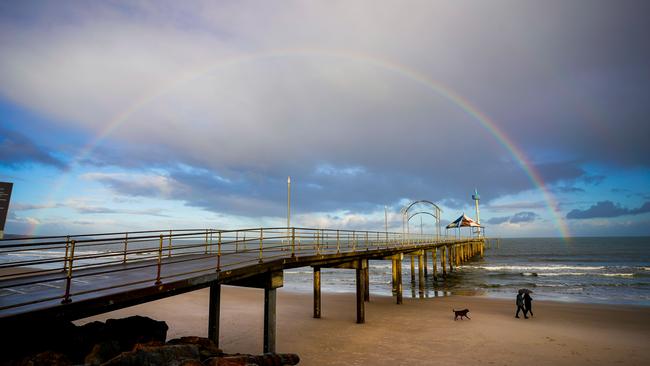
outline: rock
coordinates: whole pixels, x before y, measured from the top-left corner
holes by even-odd
[[[45,351],[32,356],[26,357],[19,365],[26,366],[65,366],[72,365],[72,363],[65,354],[57,352],[49,351]]]
[[[165,342],[168,328],[167,324],[163,321],[157,321],[147,317],[137,316],[132,316],[121,319],[108,319],[105,324],[105,334],[104,339],[109,339],[118,340],[122,350],[131,350],[135,344],[153,341]]]
[[[207,366],[238,366],[245,365],[268,366],[273,366],[296,365],[299,363],[299,356],[295,354],[284,354],[268,353],[261,355],[245,355],[247,354],[228,355],[221,357],[212,358],[203,363]]]
[[[181,361],[180,360],[179,366],[204,366],[203,363],[198,360],[194,359],[186,359]]]
[[[84,364],[94,366],[99,365],[113,358],[121,353],[120,345],[118,341],[110,340],[111,341],[106,341],[95,344],[91,351],[84,359]]]
[[[35,319],[24,319],[20,321],[9,321],[2,324],[2,329],[0,332],[0,343],[2,346],[1,360],[17,360],[22,359],[28,356],[32,357],[39,353],[47,351],[53,351],[61,353],[66,353],[70,340],[74,338],[73,334],[75,327],[72,322],[53,319],[46,319],[39,318]]]
[[[167,342],[167,344],[193,344],[199,347],[201,357],[202,361],[211,357],[215,357],[222,356],[223,354],[222,350],[218,348],[216,344],[211,340],[207,338],[191,336],[186,336],[188,337],[184,337],[173,339]]]
[[[127,366],[178,366],[190,359],[198,360],[200,356],[198,346],[194,345],[164,345],[162,346],[139,346],[137,350],[125,352],[106,362],[101,366],[112,366],[116,365]]]
[[[156,347],[160,347],[166,344],[163,343],[158,341],[150,341],[152,342],[143,343],[139,343],[135,344],[131,350],[131,351],[144,350],[148,350]]]
[[[285,354],[267,353],[262,355],[256,356],[252,356],[252,359],[248,362],[261,366],[276,366],[293,365],[297,365],[300,360],[298,355],[289,353]]]
[[[235,356],[215,357],[209,359],[204,362],[203,366],[257,366],[248,362],[248,355],[239,356]]]

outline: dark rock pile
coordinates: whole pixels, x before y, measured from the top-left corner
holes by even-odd
[[[268,366],[297,365],[300,358],[294,354],[276,354],[272,353],[260,355],[234,354],[225,354],[210,339],[198,337],[182,337],[165,342],[168,328],[165,322],[139,316],[120,319],[110,319],[105,322],[92,322],[79,327],[70,322],[55,322],[22,327],[11,332],[3,334],[1,342],[5,346],[0,357],[0,365],[16,366],[63,365],[99,365],[114,366],[118,365],[223,366],[253,365]]]

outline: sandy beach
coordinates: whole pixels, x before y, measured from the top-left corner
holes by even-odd
[[[312,295],[307,294],[278,289],[278,307],[277,352],[299,353],[302,365],[461,365],[476,364],[499,365],[603,365],[608,364],[645,365],[650,358],[650,307],[640,307],[533,301],[534,318],[514,318],[514,301],[483,297],[455,296],[420,299],[404,298],[404,305],[396,305],[391,297],[371,295],[371,302],[366,304],[366,324],[355,324],[355,295],[351,293],[323,293],[323,315],[321,319],[312,319]],[[223,286],[221,312],[220,345],[226,352],[262,353],[263,290]],[[78,323],[139,314],[166,321],[169,326],[168,339],[186,335],[207,336],[208,289],[182,295],[128,308],[78,321]],[[471,320],[454,321],[452,309],[469,308]]]

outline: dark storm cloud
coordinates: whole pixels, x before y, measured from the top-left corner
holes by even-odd
[[[62,169],[65,165],[60,160],[54,157],[45,149],[37,145],[29,138],[22,133],[0,127],[0,165],[5,165],[11,167],[16,167],[21,165],[36,164],[50,165]]]
[[[570,219],[579,219],[602,218],[610,218],[628,215],[637,215],[650,212],[650,202],[646,202],[640,207],[632,209],[624,207],[617,203],[613,203],[612,201],[601,201],[587,209],[583,210],[575,209],[569,212],[566,217]]]
[[[517,224],[533,222],[540,216],[535,213],[527,211],[522,211],[524,212],[519,212],[511,216],[494,217],[486,221],[490,224],[495,225],[502,224],[508,222],[513,224]]]

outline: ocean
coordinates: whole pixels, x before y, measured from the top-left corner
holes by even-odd
[[[487,249],[483,258],[467,262],[448,275],[446,280],[433,281],[431,274],[426,280],[424,297],[456,295],[474,295],[503,298],[514,298],[519,288],[532,289],[534,299],[571,302],[638,305],[650,307],[650,237],[581,237],[566,240],[558,238],[517,238],[501,239],[499,248]],[[323,269],[321,277],[322,291],[341,292],[355,292],[354,270]],[[391,295],[391,261],[370,261],[370,294]],[[285,271],[285,288],[295,291],[312,292],[312,268],[299,268]],[[414,284],[411,280],[409,258],[403,261],[403,285],[405,297],[419,297],[417,278]],[[429,255],[429,274],[433,271]]]

